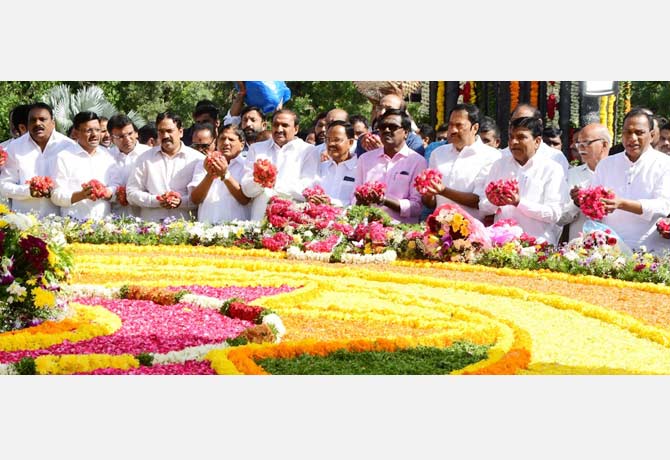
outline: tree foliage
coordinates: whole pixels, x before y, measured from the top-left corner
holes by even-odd
[[[633,106],[641,106],[649,108],[656,114],[670,119],[670,85],[668,81],[632,81],[632,88],[631,102]]]

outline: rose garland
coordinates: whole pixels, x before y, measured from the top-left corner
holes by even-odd
[[[530,90],[530,102],[534,107],[538,107],[539,103],[539,81],[531,81]]]
[[[580,124],[580,99],[579,95],[580,87],[578,81],[571,81],[570,98],[570,124],[572,128],[578,128]]]
[[[520,81],[510,81],[510,114],[515,109],[519,102],[520,85]]]
[[[445,119],[445,103],[444,99],[445,95],[445,81],[438,81],[437,93],[436,98],[437,98],[436,105],[436,120],[437,118],[436,128],[443,124]]]
[[[546,116],[545,119],[547,126],[551,126],[557,128],[559,125],[559,121],[557,115],[557,109],[560,99],[560,81],[549,81],[547,84]]]

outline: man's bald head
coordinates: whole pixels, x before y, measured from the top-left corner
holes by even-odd
[[[326,116],[326,126],[330,125],[332,122],[337,120],[347,122],[349,121],[349,116],[347,112],[342,109],[336,108],[329,111]]]

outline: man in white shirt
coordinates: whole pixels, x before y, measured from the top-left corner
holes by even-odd
[[[191,148],[184,145],[181,139],[184,133],[181,117],[171,112],[164,112],[157,115],[156,124],[160,145],[154,147],[140,155],[133,171],[129,177],[126,189],[127,197],[130,204],[141,207],[140,217],[145,220],[157,222],[169,217],[182,218],[189,220],[195,218],[196,210],[196,205],[191,201],[187,186],[191,182],[196,165],[203,160],[202,154]],[[172,195],[167,192],[177,192],[179,196]]]
[[[615,199],[603,199],[608,214],[602,222],[613,229],[631,249],[637,249],[644,245],[648,251],[658,251],[668,248],[668,240],[662,239],[656,230],[655,224],[658,218],[670,215],[670,157],[651,148],[651,132],[653,125],[653,118],[642,109],[633,109],[625,115],[622,136],[622,141],[625,151],[605,158],[597,165],[592,183],[593,186],[601,185],[615,193]]]
[[[140,155],[151,148],[138,142],[138,131],[131,119],[127,116],[123,114],[118,114],[111,117],[108,121],[108,128],[114,145],[110,150],[120,169],[120,175],[121,185],[125,187],[127,185],[128,179]],[[140,207],[127,204],[123,204],[119,203],[118,195],[115,195],[112,204],[112,213],[119,216],[129,216],[140,217]]]
[[[537,153],[541,156],[545,156],[560,164],[566,176],[569,166],[566,156],[561,151],[551,147],[542,141]],[[540,111],[535,107],[529,104],[521,103],[514,110],[510,116],[510,128],[511,126],[511,122],[515,119],[523,117],[532,117],[540,119],[542,122],[542,116]],[[502,150],[503,155],[510,155],[510,148],[508,147]]]
[[[589,186],[594,176],[596,167],[600,161],[608,156],[611,144],[611,136],[606,126],[598,123],[591,123],[580,130],[576,144],[579,153],[584,163],[578,166],[571,167],[568,171],[568,186],[572,199],[565,204],[563,215],[558,225],[569,225],[568,239],[571,240],[579,236],[587,219],[581,212],[577,202],[577,196],[578,190]]]
[[[449,143],[436,148],[431,154],[428,167],[439,171],[443,177],[441,183],[435,183],[422,198],[423,204],[429,208],[434,208],[446,203],[456,204],[460,206],[473,217],[483,221],[485,214],[479,210],[479,202],[480,198],[474,191],[486,187],[486,179],[493,163],[502,157],[498,149],[485,145],[477,134],[481,115],[478,107],[471,104],[458,104],[450,112],[447,136]]]
[[[253,143],[248,152],[244,175],[241,182],[242,191],[248,197],[253,199],[250,220],[261,220],[264,215],[267,202],[272,194],[280,193],[288,196],[297,201],[305,201],[302,193],[304,189],[313,185],[318,175],[319,162],[319,156],[312,145],[305,142],[297,136],[299,125],[297,114],[288,109],[280,109],[273,114],[272,123],[272,138],[265,141]],[[254,181],[254,163],[260,159],[269,160],[277,169],[277,178],[273,190],[267,190]]]
[[[503,156],[493,164],[488,177],[476,194],[480,195],[479,209],[488,214],[495,214],[495,221],[511,218],[517,221],[526,233],[539,239],[545,240],[552,244],[557,244],[562,228],[557,224],[562,214],[563,204],[568,198],[567,182],[561,166],[546,156],[539,155],[539,151],[542,140],[542,120],[534,117],[521,117],[513,120],[510,125],[509,145],[511,154]],[[491,203],[484,190],[489,182],[500,180],[518,179],[519,192],[507,198],[505,203],[499,207]]]
[[[220,157],[212,156],[203,159],[195,168],[194,175],[188,186],[192,202],[198,205],[198,221],[213,224],[218,224],[235,220],[248,221],[250,209],[248,205],[251,200],[243,194],[239,182],[244,172],[244,158],[240,155],[245,142],[244,132],[236,125],[225,125],[219,132],[216,149],[224,155]],[[203,138],[195,139],[199,132],[208,130],[198,130],[197,125],[194,129],[194,141],[192,145],[196,145],[196,139],[202,142]]]
[[[328,158],[320,163],[319,176],[317,183],[322,186],[333,205],[344,207],[349,206],[353,195],[357,163],[357,156],[351,153],[351,147],[355,144],[353,127],[348,121],[336,120],[331,122],[327,129],[325,143],[327,147]],[[320,197],[310,200],[318,204],[326,202]]]
[[[88,111],[77,113],[73,120],[73,131],[77,138],[77,143],[59,154],[56,163],[55,186],[52,196],[52,200],[56,205],[61,207],[61,215],[73,217],[82,220],[103,218],[111,212],[111,205],[110,201],[120,183],[119,168],[114,158],[107,149],[100,145],[101,131],[98,114]],[[96,195],[96,189],[85,184],[94,179],[102,183],[104,187],[102,196]]]
[[[37,176],[47,176],[55,180],[56,166],[56,159],[60,152],[74,145],[73,141],[56,131],[52,108],[47,104],[39,102],[32,105],[28,115],[28,132],[11,142],[7,149],[8,159],[0,175],[0,193],[11,200],[11,209],[16,212],[29,213],[35,213],[39,217],[44,217],[50,214],[59,215],[59,208],[51,201],[50,197],[33,197],[29,186],[26,182]]]

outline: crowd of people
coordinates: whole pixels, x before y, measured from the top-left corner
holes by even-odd
[[[577,130],[569,150],[571,165],[562,150],[560,131],[545,127],[539,109],[520,103],[510,116],[508,147],[499,150],[502,139],[496,122],[471,104],[458,104],[448,113],[448,123],[435,128],[414,123],[400,94],[387,94],[374,106],[371,121],[336,107],[319,115],[311,130],[300,130],[299,114],[282,107],[267,116],[259,107],[244,106],[242,90],[224,118],[212,101],[199,101],[193,113],[193,125],[185,129],[182,118],[169,111],[158,114],[153,124],[138,128],[128,116],[119,113],[107,119],[89,110],[75,115],[69,136],[56,131],[52,107],[42,102],[18,106],[10,113],[12,139],[2,143],[0,195],[16,212],[32,212],[41,217],[53,214],[82,219],[99,219],[111,213],[155,222],[171,217],[217,224],[233,220],[261,220],[270,197],[276,195],[345,207],[362,201],[356,187],[374,181],[384,183],[385,191],[365,198],[401,223],[417,223],[438,205],[454,203],[487,226],[503,219],[513,219],[530,235],[554,244],[579,236],[587,221],[579,206],[579,189],[600,185],[613,192],[613,197],[602,199],[606,214],[601,222],[631,248],[659,251],[670,246],[656,231],[655,221],[670,214],[670,124],[661,122],[646,108],[633,108],[624,118],[621,146],[615,146],[607,127],[594,122]],[[486,194],[491,182],[515,179],[519,188],[500,201]],[[263,186],[254,172],[258,160],[268,160],[277,170],[273,187]],[[429,167],[442,175],[419,192],[415,186],[415,179]],[[324,194],[302,195],[304,190],[319,185]]]

